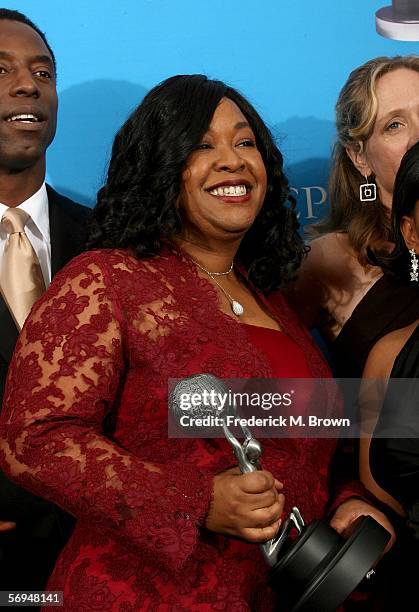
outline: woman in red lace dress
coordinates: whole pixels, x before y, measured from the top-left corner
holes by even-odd
[[[74,260],[60,273],[31,313],[18,343],[9,376],[2,419],[1,463],[4,470],[22,485],[62,506],[78,518],[76,529],[59,560],[47,588],[64,591],[64,610],[169,610],[273,610],[274,598],[266,585],[267,569],[257,544],[276,535],[283,511],[297,504],[308,522],[331,511],[332,524],[343,532],[358,515],[372,513],[384,523],[385,519],[362,499],[363,491],[359,484],[341,485],[330,500],[329,467],[336,441],[283,439],[264,442],[263,472],[240,475],[226,440],[180,439],[167,438],[167,380],[208,371],[219,377],[328,377],[326,364],[278,290],[293,276],[304,251],[282,167],[282,157],[258,114],[240,94],[222,83],[197,75],[172,77],[151,91],[117,134],[106,184],[99,193],[89,251]]]

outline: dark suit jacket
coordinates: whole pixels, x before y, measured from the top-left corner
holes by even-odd
[[[0,471],[0,520],[11,520],[16,522],[18,526],[16,530],[0,534],[0,589],[11,588],[10,581],[16,571],[13,567],[13,556],[19,564],[19,572],[24,582],[22,588],[31,588],[37,584],[37,570],[26,549],[37,542],[36,546],[44,549],[52,539],[53,550],[50,554],[42,550],[37,557],[36,566],[43,565],[43,557],[48,556],[47,565],[53,563],[68,534],[70,521],[64,518],[54,506],[38,498],[12,483]],[[57,193],[51,187],[47,186],[49,209],[51,248],[51,266],[52,276],[70,260],[83,250],[90,210]],[[2,402],[7,371],[18,336],[18,331],[1,295],[0,296],[0,407]],[[27,571],[30,575],[25,576],[24,564],[28,558]],[[39,577],[46,573],[49,569],[40,568]]]

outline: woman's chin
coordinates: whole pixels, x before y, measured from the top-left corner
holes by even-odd
[[[232,224],[230,225],[219,228],[219,233],[224,239],[228,240],[235,239],[239,239],[243,238],[248,231],[252,225],[234,225]]]
[[[241,217],[243,218],[238,218],[224,219],[223,221],[216,224],[219,230],[223,231],[228,234],[235,234],[239,235],[244,234],[250,229],[253,224],[255,219],[253,217],[250,219]]]

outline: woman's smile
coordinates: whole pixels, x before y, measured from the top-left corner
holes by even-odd
[[[246,202],[250,200],[250,194],[252,187],[250,183],[241,179],[235,180],[227,180],[212,186],[206,190],[210,195],[224,202],[230,203],[228,202],[237,203]]]

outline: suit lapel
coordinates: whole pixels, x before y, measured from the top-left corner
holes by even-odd
[[[7,307],[1,294],[0,295],[0,356],[8,363],[10,362],[18,336],[18,330]]]
[[[69,261],[76,255],[81,252],[85,238],[86,224],[82,219],[77,219],[67,211],[68,204],[68,200],[56,192],[49,186],[47,187],[49,207],[50,227],[51,253],[51,267],[52,277]]]

